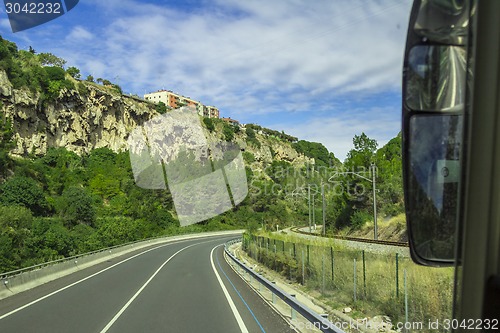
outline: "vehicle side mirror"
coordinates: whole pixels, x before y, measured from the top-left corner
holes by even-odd
[[[435,266],[453,265],[455,257],[455,237],[459,214],[459,193],[461,180],[462,148],[468,59],[466,45],[468,29],[469,8],[461,1],[444,2],[439,0],[416,0],[413,6],[408,33],[403,72],[403,172],[408,235],[412,259],[419,264]]]

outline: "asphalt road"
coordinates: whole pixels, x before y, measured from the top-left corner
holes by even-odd
[[[96,333],[188,332],[226,333],[249,332],[285,333],[293,331],[285,321],[278,315],[228,266],[223,256],[223,242],[235,237],[219,236],[152,246],[92,267],[0,301],[0,332],[5,333],[59,333]]]

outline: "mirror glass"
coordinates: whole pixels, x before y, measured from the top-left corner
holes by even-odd
[[[455,112],[463,110],[465,95],[466,65],[467,65],[466,48],[458,46],[424,45],[417,45],[411,49],[408,55],[408,64],[405,78],[406,82],[405,89],[405,103],[410,110],[426,111]]]
[[[421,37],[425,41],[456,45],[464,45],[467,41],[469,21],[469,1],[461,0],[422,0],[414,27],[415,33]]]
[[[458,201],[458,195],[460,180],[460,148],[463,126],[463,116],[444,114],[421,115],[417,114],[410,119],[409,147],[409,158],[406,167],[408,171],[407,212],[410,223],[409,227],[410,237],[417,255],[424,260],[453,261],[454,257],[455,233],[457,221]]]

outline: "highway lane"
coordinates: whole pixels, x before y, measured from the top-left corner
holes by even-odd
[[[221,236],[171,243],[136,252],[127,258],[96,268],[88,269],[87,275],[78,272],[76,277],[68,277],[64,286],[58,280],[43,286],[0,301],[0,332],[76,332],[125,332],[229,332],[291,332],[289,325],[280,317],[234,273],[224,260],[222,246],[217,246],[234,237]],[[218,280],[223,282],[229,301]]]

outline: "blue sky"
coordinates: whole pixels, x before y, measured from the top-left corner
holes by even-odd
[[[67,60],[67,65],[80,68],[84,77],[89,74],[118,83],[126,93],[142,94],[160,89],[168,89],[219,108],[222,116],[236,119],[243,123],[257,123],[307,140],[321,142],[342,161],[352,146],[353,135],[363,132],[383,145],[400,131],[401,75],[403,53],[410,7],[410,0],[190,0],[185,1],[81,0],[79,4],[64,16],[32,29],[13,34],[3,7],[0,16],[0,34],[24,50],[31,46],[38,52],[51,52]]]

